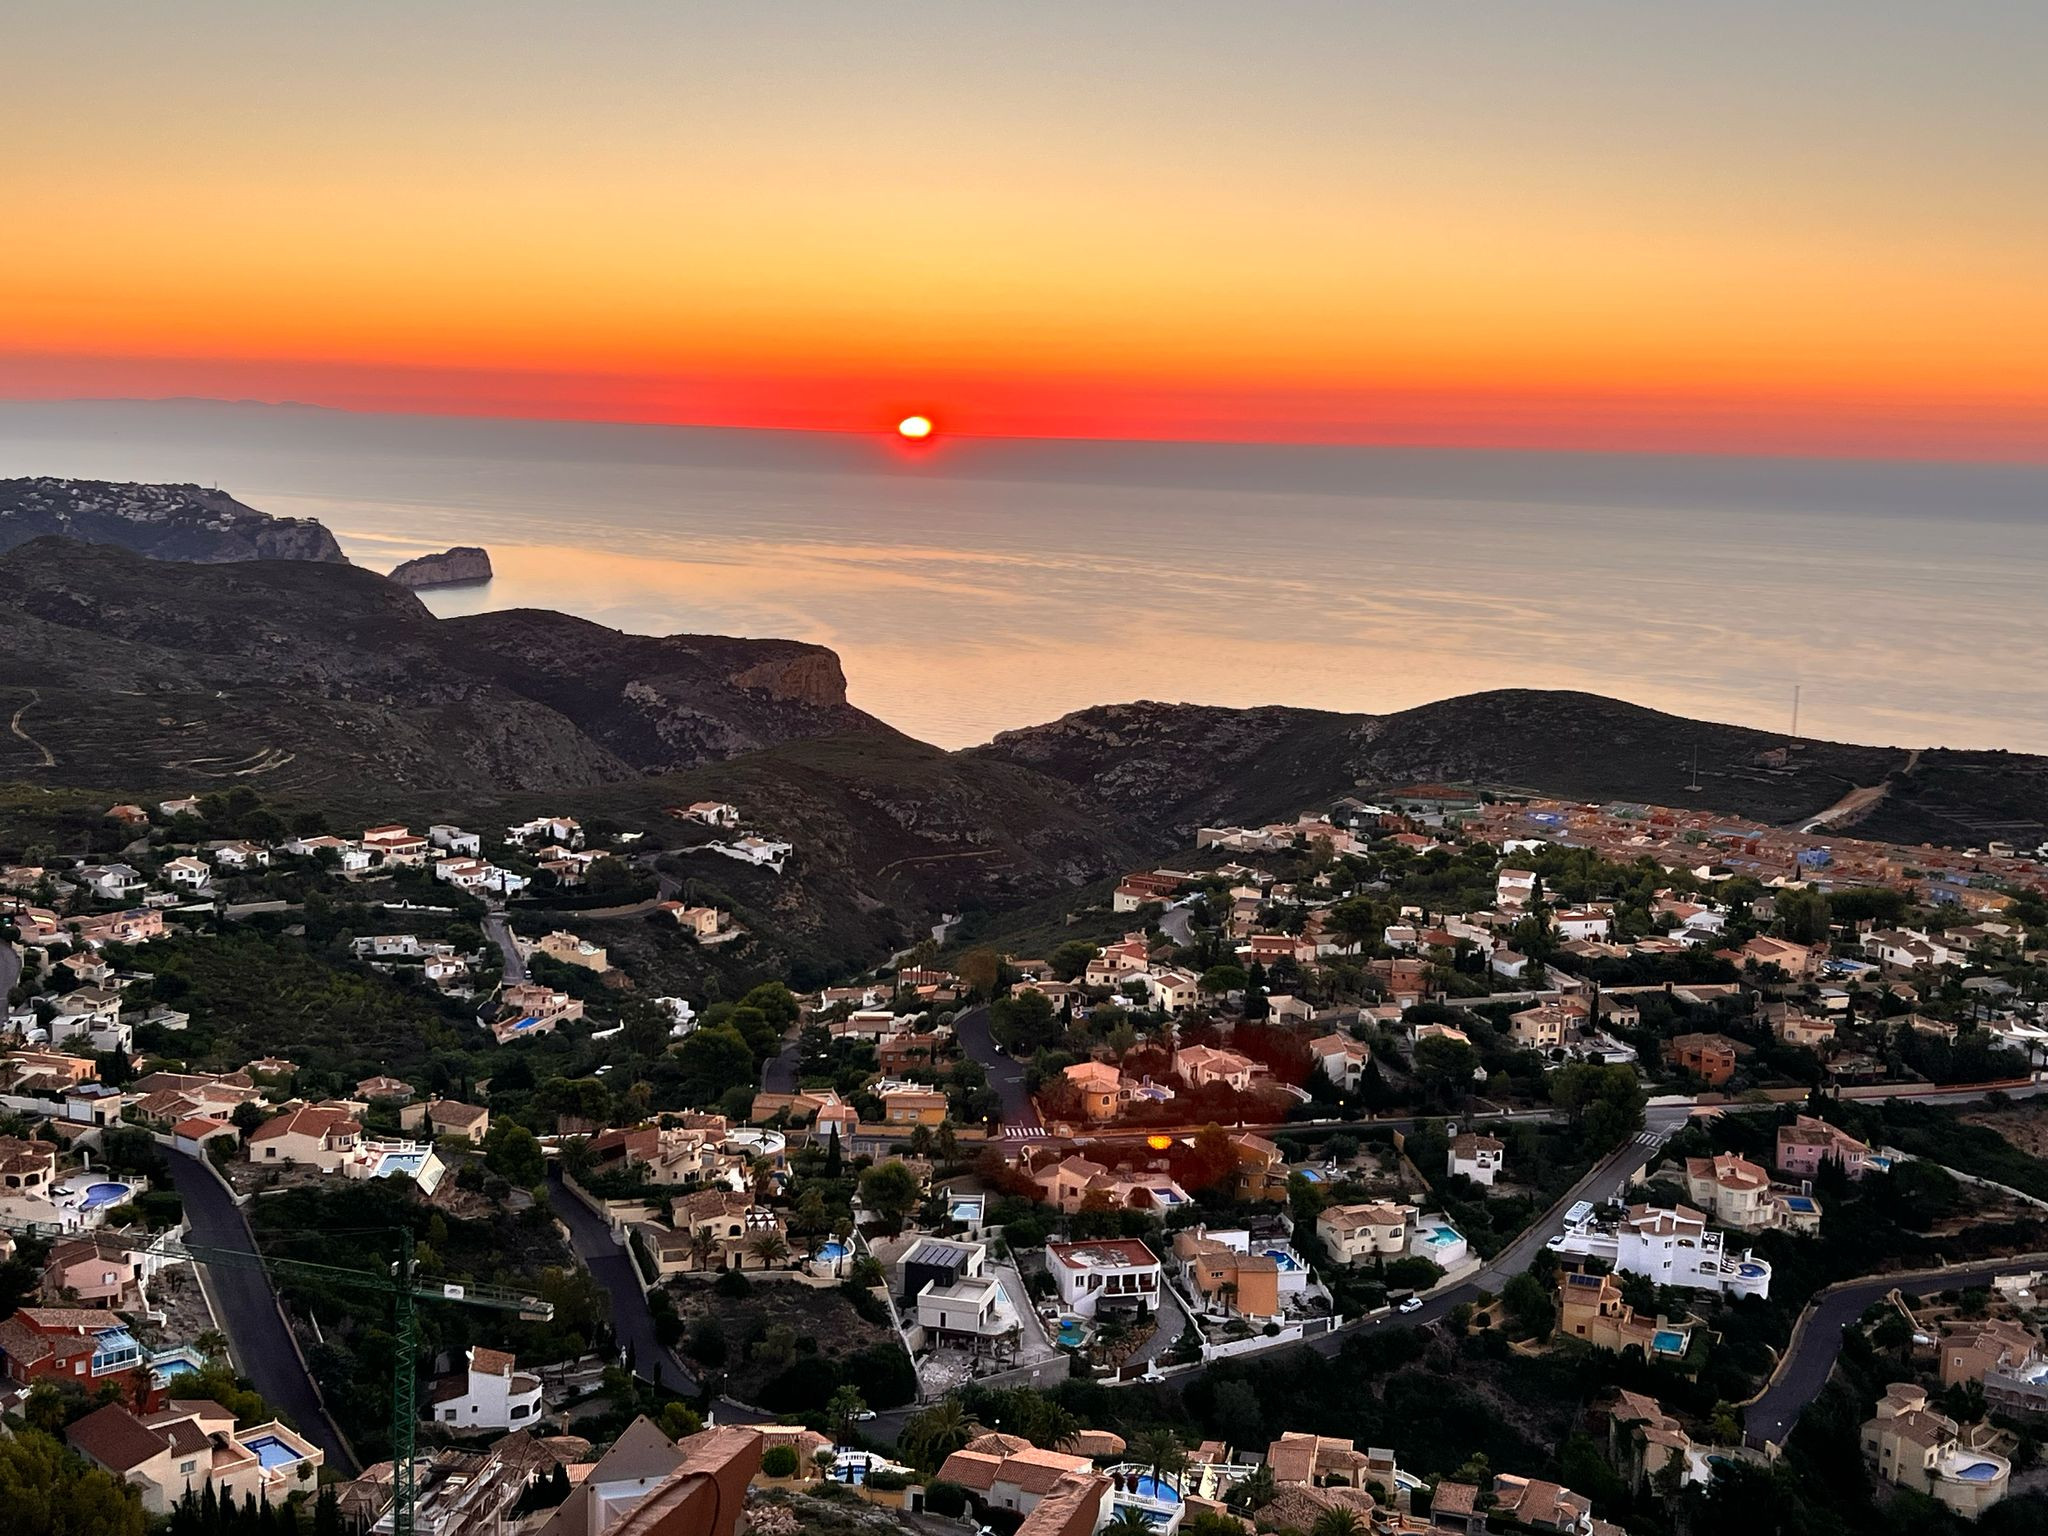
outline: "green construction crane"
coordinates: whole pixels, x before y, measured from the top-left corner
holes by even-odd
[[[550,1302],[503,1287],[422,1281],[414,1271],[414,1237],[408,1229],[388,1229],[398,1238],[399,1256],[383,1274],[216,1246],[97,1232],[91,1235],[105,1244],[195,1264],[237,1267],[289,1278],[300,1278],[379,1293],[390,1298],[393,1310],[395,1351],[390,1423],[393,1469],[393,1536],[414,1536],[416,1482],[414,1461],[418,1410],[416,1300],[425,1299],[511,1311],[528,1320],[549,1321],[554,1309]],[[45,1238],[77,1237],[50,1224],[0,1223],[7,1230]]]

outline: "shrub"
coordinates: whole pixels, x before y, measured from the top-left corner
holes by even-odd
[[[761,1460],[761,1471],[764,1476],[776,1478],[789,1478],[797,1474],[799,1464],[796,1450],[790,1445],[777,1445],[765,1450]]]
[[[875,1470],[867,1474],[867,1486],[874,1491],[900,1491],[909,1485],[908,1478],[902,1473],[886,1470]]]
[[[741,1271],[735,1269],[723,1271],[713,1287],[715,1293],[724,1298],[733,1299],[743,1298],[750,1294],[752,1285]]]
[[[938,1515],[957,1518],[965,1513],[967,1506],[967,1493],[964,1487],[955,1483],[944,1481],[935,1481],[927,1486],[924,1505],[929,1512]]]

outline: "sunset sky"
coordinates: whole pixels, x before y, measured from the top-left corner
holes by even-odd
[[[0,98],[0,398],[218,396],[390,410],[877,430],[922,409],[946,432],[2048,458],[2048,7],[1614,0],[1610,3],[858,3],[154,3],[25,7],[3,24],[9,80]]]

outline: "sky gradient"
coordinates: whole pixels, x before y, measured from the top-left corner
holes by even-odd
[[[2048,459],[2048,9],[1851,3],[1237,4],[900,4],[132,3],[40,7],[0,25],[16,69],[0,102],[0,186],[14,231],[0,248],[0,398],[205,396],[300,401],[361,409],[875,430],[920,409],[945,432]]]

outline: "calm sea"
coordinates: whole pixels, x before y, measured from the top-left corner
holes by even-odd
[[[830,645],[843,656],[853,701],[918,737],[954,747],[1089,704],[1140,698],[1386,711],[1461,692],[1508,686],[1589,689],[1676,712],[1787,729],[1797,686],[1802,734],[1899,744],[2048,748],[2048,468],[1391,450],[960,441],[910,453],[891,442],[822,435],[356,415],[291,407],[127,404],[0,405],[0,472],[215,483],[262,510],[323,519],[357,562],[377,568],[457,542],[487,545],[499,575],[488,587],[428,595],[443,615],[515,606],[556,607],[629,631],[788,636]]]

